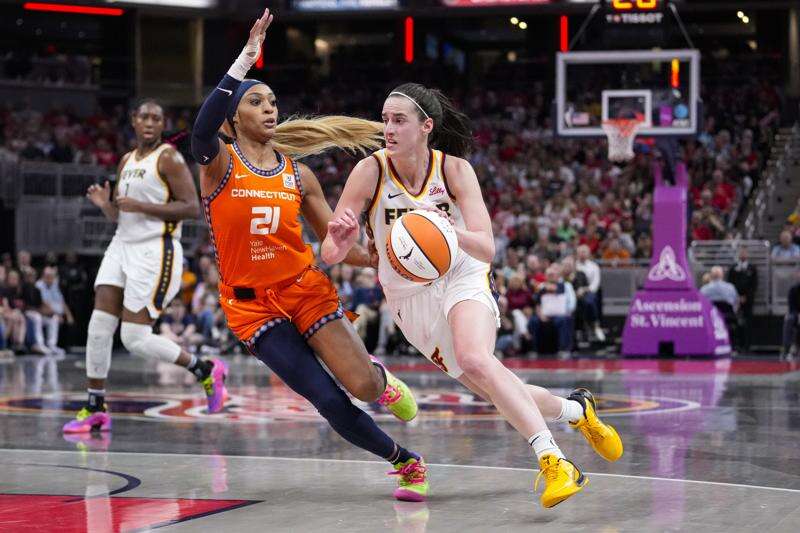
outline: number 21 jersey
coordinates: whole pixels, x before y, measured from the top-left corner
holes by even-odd
[[[270,170],[259,169],[248,161],[237,144],[225,145],[230,154],[230,163],[223,178],[214,192],[203,199],[205,213],[209,226],[222,282],[230,287],[263,287],[272,285],[296,276],[314,261],[313,250],[303,239],[300,215],[303,193],[299,167],[295,161],[276,151],[278,166]]]

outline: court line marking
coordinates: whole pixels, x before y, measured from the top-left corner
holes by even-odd
[[[264,456],[210,454],[134,452],[110,452],[95,452],[98,453],[112,455],[143,456],[154,456],[159,457],[170,456],[197,457],[201,458],[218,457],[237,459],[246,459],[279,461],[357,463],[366,464],[386,465],[385,461],[346,459],[307,458]],[[777,491],[781,492],[800,493],[799,489],[710,481],[621,474],[590,472],[584,473],[591,476],[611,477],[657,481],[689,483],[727,487]],[[529,468],[476,465],[464,465],[440,463],[427,463],[428,466],[450,468],[481,469],[527,472],[536,473],[539,469]],[[38,452],[79,455],[83,456],[84,452],[65,450],[27,449],[3,449],[3,452],[15,452],[19,453]]]

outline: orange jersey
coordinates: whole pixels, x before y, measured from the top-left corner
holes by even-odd
[[[303,193],[299,167],[295,161],[276,151],[280,163],[272,170],[259,169],[248,161],[236,143],[225,145],[230,155],[230,163],[225,175],[214,192],[203,200],[205,211],[217,257],[221,281],[231,287],[268,287],[297,276],[314,262],[313,250],[302,238],[302,225],[299,219]]]

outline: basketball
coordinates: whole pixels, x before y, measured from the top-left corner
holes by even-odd
[[[429,283],[438,279],[448,273],[455,262],[458,251],[458,243],[455,230],[448,220],[436,213],[424,210],[415,210],[401,216],[392,226],[386,244],[387,252],[392,268],[403,278],[419,283]]]

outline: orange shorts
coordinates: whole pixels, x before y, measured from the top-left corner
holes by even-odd
[[[227,319],[228,326],[240,340],[246,344],[251,350],[260,336],[276,325],[288,321],[292,322],[300,333],[308,340],[322,325],[345,316],[336,288],[325,273],[315,266],[309,266],[296,278],[271,287],[254,288],[255,297],[248,299],[236,298],[233,288],[220,283],[220,302]]]

